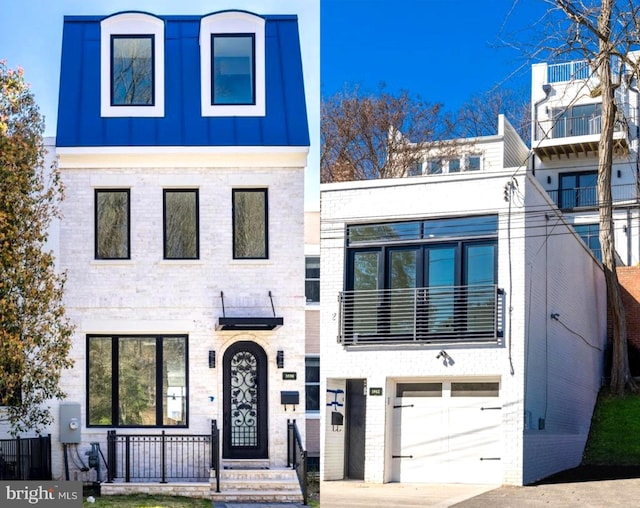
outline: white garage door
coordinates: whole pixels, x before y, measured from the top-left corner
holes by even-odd
[[[502,413],[499,394],[499,382],[475,381],[453,382],[397,382],[394,407],[392,456],[393,464],[393,480],[402,482],[475,483],[502,483],[501,457],[502,453],[501,432]]]

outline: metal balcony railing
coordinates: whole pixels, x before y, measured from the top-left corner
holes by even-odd
[[[368,344],[382,344],[464,342],[497,342],[503,334],[504,308],[504,292],[495,285],[470,285],[468,286],[432,287],[354,291],[346,291],[339,294],[340,312],[340,334],[337,341],[345,345]]]
[[[547,67],[547,82],[550,83],[566,82],[567,81],[587,79],[591,76],[592,70],[588,61],[584,60],[567,62],[556,64],[549,64]]]
[[[559,190],[559,189],[546,191],[559,208],[563,210],[570,210],[578,208],[598,208],[599,205],[596,186],[590,186],[586,187],[579,187]],[[626,184],[622,185],[614,185],[611,187],[613,204],[630,204],[638,202],[638,188],[636,184]]]
[[[601,133],[601,115],[593,116],[563,116],[555,119],[541,120],[537,122],[535,135],[537,141],[548,139],[555,139],[579,136],[598,135]],[[616,121],[614,125],[614,132],[621,132],[624,128],[622,119],[622,115],[617,115]]]

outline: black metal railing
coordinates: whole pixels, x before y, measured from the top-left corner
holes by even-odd
[[[303,497],[303,504],[307,506],[308,496],[308,491],[307,486],[308,482],[307,461],[307,452],[304,448],[300,434],[295,420],[287,420],[287,465],[296,470]]]
[[[170,481],[181,481],[208,482],[210,478],[210,471],[214,466],[217,448],[213,443],[218,441],[214,437],[215,422],[212,422],[212,434],[202,435],[168,434],[164,431],[159,434],[117,434],[115,430],[108,431],[107,440],[108,482],[110,483],[117,479],[127,482],[155,482],[166,483]]]
[[[211,451],[211,465],[213,470],[214,470],[216,482],[216,492],[220,493],[220,432],[217,426],[217,420],[213,419],[212,422],[211,436],[212,440]]]
[[[495,285],[470,285],[466,286],[443,286],[418,288],[345,291],[339,294],[340,312],[340,334],[337,340],[344,345],[377,344],[464,342],[496,342],[503,334],[504,308],[504,292]]]
[[[599,203],[596,186],[587,186],[585,187],[577,187],[566,189],[547,190],[547,193],[560,209],[567,210],[578,208],[599,208]],[[637,204],[639,194],[637,184],[632,184],[612,185],[611,190],[613,204]]]
[[[28,438],[22,438],[18,437],[9,439],[0,439],[0,480],[52,480],[51,463],[51,435],[43,436]]]

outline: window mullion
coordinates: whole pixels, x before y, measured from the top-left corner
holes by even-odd
[[[162,337],[157,336],[156,339],[156,426],[160,426],[164,425],[164,395],[163,376],[164,372],[163,361],[163,342]]]
[[[111,411],[112,415],[111,417],[113,426],[120,426],[119,403],[119,379],[120,375],[119,362],[119,337],[112,337],[111,341],[112,355],[112,374],[113,378],[111,399],[112,403]]]

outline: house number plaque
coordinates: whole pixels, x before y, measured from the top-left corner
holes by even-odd
[[[369,395],[372,396],[382,396],[383,394],[383,388],[381,387],[370,387],[369,390]]]
[[[283,372],[282,375],[282,379],[285,380],[296,380],[297,378],[297,373],[295,372]]]

